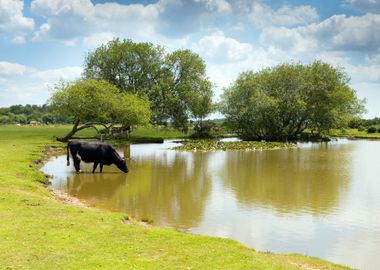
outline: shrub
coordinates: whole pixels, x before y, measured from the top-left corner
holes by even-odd
[[[367,129],[367,133],[376,133],[377,132],[377,128],[373,126],[372,126]]]
[[[195,139],[204,139],[217,138],[221,136],[222,130],[221,126],[220,126],[214,122],[209,120],[205,120],[207,121],[200,122],[196,122],[193,127],[194,133],[190,135],[190,138]]]

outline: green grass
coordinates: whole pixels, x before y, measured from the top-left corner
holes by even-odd
[[[47,127],[26,127],[0,126],[0,269],[347,269],[342,267],[315,259],[298,255],[276,255],[269,253],[259,253],[232,240],[186,234],[173,230],[141,225],[131,222],[126,222],[126,213],[112,213],[97,209],[85,208],[65,203],[57,198],[40,182],[46,179],[44,175],[38,171],[38,165],[35,161],[41,159],[46,145],[64,145],[54,141],[53,136],[60,136],[68,130],[69,126]]]
[[[354,138],[363,139],[367,138],[370,139],[380,139],[380,133],[369,133],[365,130],[363,131],[359,131],[356,129],[347,129],[343,131],[337,130],[336,129],[333,133],[334,136],[341,136]]]
[[[163,128],[159,129],[152,127],[134,127],[131,133],[131,138],[155,138],[174,139],[184,137],[187,135],[173,128]]]

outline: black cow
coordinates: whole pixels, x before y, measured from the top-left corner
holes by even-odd
[[[126,173],[128,172],[128,167],[127,167],[125,159],[120,157],[116,150],[110,145],[108,143],[100,142],[73,141],[68,143],[67,148],[67,166],[71,165],[70,164],[69,159],[69,148],[73,159],[76,172],[80,173],[80,162],[81,160],[87,163],[94,163],[92,172],[94,173],[99,163],[100,165],[100,171],[101,173],[104,165],[109,165],[114,164],[122,171]],[[79,154],[80,158],[77,158]]]

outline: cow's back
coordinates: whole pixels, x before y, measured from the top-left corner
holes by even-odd
[[[110,164],[114,162],[115,151],[109,144],[102,142],[88,142],[78,141],[74,141],[70,143],[70,149],[72,149],[72,147],[77,150],[78,155],[79,155],[84,162],[96,162],[106,164]]]

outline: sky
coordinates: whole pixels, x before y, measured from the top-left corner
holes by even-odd
[[[205,60],[208,75],[214,86],[214,100],[218,99],[224,88],[229,86],[237,77],[239,73],[249,70],[256,71],[282,63],[289,62],[308,64],[316,60],[321,60],[344,70],[351,79],[350,86],[357,91],[357,97],[367,100],[365,118],[380,117],[380,0],[307,0],[284,1],[248,0],[145,0],[141,1],[125,0],[111,1],[103,0],[0,0],[0,108],[16,104],[44,104],[52,94],[55,84],[61,81],[73,81],[81,76],[86,55],[102,44],[116,38],[129,38],[136,42],[149,42],[165,47],[168,52],[180,49],[189,49],[198,54]]]

